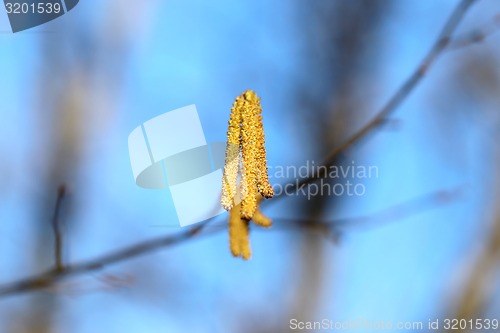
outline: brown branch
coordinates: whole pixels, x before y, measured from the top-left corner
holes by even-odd
[[[146,254],[165,247],[172,246],[193,238],[200,233],[204,225],[200,225],[178,234],[161,237],[151,240],[141,242],[112,252],[92,260],[84,261],[71,265],[64,266],[62,270],[53,269],[35,276],[0,286],[0,296],[4,296],[51,287],[57,282],[65,278],[84,273],[102,270],[105,266],[123,261]],[[214,228],[203,233],[205,235],[210,234],[222,229]]]
[[[492,290],[498,277],[498,266],[500,263],[500,219],[498,216],[495,223],[489,232],[484,246],[479,257],[477,259],[470,270],[468,278],[464,285],[460,290],[458,299],[454,301],[453,308],[452,318],[468,320],[474,320],[481,317],[487,308],[487,306],[493,295]],[[464,332],[469,331],[469,326],[465,329],[460,328],[457,330],[448,330],[445,332]]]
[[[60,223],[60,215],[61,205],[64,197],[66,193],[66,189],[64,185],[61,185],[58,189],[57,197],[52,222],[52,226],[54,234],[54,247],[55,269],[56,271],[60,272],[64,270],[62,255],[62,245],[63,237],[61,232]]]
[[[332,231],[337,232],[344,228],[375,226],[377,227],[394,221],[404,219],[442,205],[451,203],[459,199],[463,196],[463,188],[457,187],[458,188],[441,190],[423,195],[395,205],[372,214],[349,218],[337,219],[333,221],[318,222],[307,219],[285,218],[272,218],[273,222],[279,222],[279,221],[296,224],[299,227],[309,228],[310,227],[319,231]]]
[[[0,285],[0,297],[37,290],[47,289],[54,286],[57,282],[76,275],[98,271],[109,265],[125,261],[166,247],[180,244],[198,237],[211,235],[226,230],[226,223],[216,224],[209,227],[204,223],[183,232],[141,242],[93,259],[70,265],[63,266],[61,270],[55,269],[8,284]],[[332,237],[336,235],[340,226],[349,226],[353,224],[365,223],[386,217],[394,219],[402,219],[424,209],[429,209],[452,201],[456,196],[457,190],[441,190],[413,200],[400,204],[377,213],[371,216],[364,216],[335,220],[327,222],[315,222],[304,224],[302,220],[284,219],[272,219],[276,222],[281,221],[283,226],[290,227],[307,228],[313,231],[319,231],[323,234]]]
[[[473,44],[480,43],[500,30],[500,14],[496,14],[490,21],[483,26],[479,28],[473,30],[467,33],[465,33],[454,38],[450,42],[448,46],[448,50],[454,50],[469,46]]]
[[[331,166],[336,159],[355,144],[359,143],[361,139],[365,139],[376,129],[381,125],[385,123],[389,115],[395,111],[412,91],[425,75],[436,60],[449,45],[452,35],[467,11],[476,0],[462,0],[454,10],[446,22],[437,39],[419,65],[383,107],[377,112],[373,119],[366,124],[346,141],[342,144],[331,151],[327,156],[323,163],[318,168],[318,172],[312,174],[304,178],[299,183],[286,184],[283,186],[289,186],[289,190],[292,191],[300,188],[319,179],[326,177],[327,172],[325,167]],[[281,195],[276,197],[274,201],[285,196]]]

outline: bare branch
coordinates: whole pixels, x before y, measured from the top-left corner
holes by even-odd
[[[5,285],[0,285],[0,297],[26,292],[45,289],[52,287],[59,281],[76,275],[98,271],[109,265],[125,261],[167,247],[179,244],[198,237],[211,235],[226,230],[226,224],[218,224],[209,226],[205,223],[183,232],[154,239],[135,244],[91,260],[64,266],[60,271],[56,269]],[[304,221],[291,219],[272,219],[277,222],[281,221],[282,227],[308,228],[312,231],[319,231],[321,235],[336,239],[338,235],[338,227],[377,221],[387,218],[392,219],[401,219],[409,216],[424,209],[428,209],[451,202],[457,198],[458,190],[441,190],[413,200],[392,207],[370,216],[362,216],[325,222],[301,223]]]
[[[500,262],[500,218],[497,219],[488,236],[482,252],[470,270],[468,278],[464,285],[461,289],[458,298],[453,305],[453,318],[469,320],[479,318],[483,315],[493,294],[492,289],[495,285],[495,280],[498,276],[498,266]],[[465,329],[460,327],[458,330],[448,330],[445,332],[467,332],[469,327]]]
[[[373,214],[366,215],[350,218],[337,219],[333,221],[318,222],[307,219],[283,218],[272,218],[273,222],[278,221],[286,222],[287,224],[292,223],[300,227],[308,228],[309,227],[316,228],[320,231],[339,231],[347,227],[351,228],[356,227],[361,227],[366,228],[367,226],[376,227],[395,221],[407,218],[437,207],[454,202],[463,196],[463,190],[460,186],[453,189],[447,189],[429,193],[419,197],[403,202],[380,211]],[[283,223],[282,227],[286,226]]]
[[[500,14],[497,14],[487,23],[483,26],[469,32],[456,37],[451,40],[447,49],[454,50],[469,46],[473,44],[480,43],[500,30]]]
[[[102,270],[105,266],[127,260],[165,247],[172,246],[193,238],[199,234],[204,225],[200,225],[178,234],[161,237],[152,240],[144,241],[134,245],[123,248],[97,258],[93,260],[85,261],[71,265],[62,266],[62,270],[54,269],[38,275],[12,283],[0,286],[0,296],[5,296],[23,292],[47,288],[52,286],[58,281],[79,274]],[[223,228],[214,228],[202,234],[207,235],[223,230]]]
[[[467,11],[476,0],[462,0],[449,17],[438,37],[429,51],[419,65],[396,92],[380,110],[376,114],[374,118],[342,144],[331,151],[327,156],[321,166],[328,167],[342,154],[354,145],[361,141],[361,139],[367,139],[370,134],[382,124],[384,124],[389,115],[395,111],[412,91],[425,75],[429,69],[450,43],[451,37]],[[290,192],[319,179],[326,177],[326,169],[323,167],[318,167],[318,172],[303,178],[300,182],[288,184]],[[275,198],[274,202],[279,198],[284,197],[283,195]]]
[[[63,264],[62,255],[62,245],[63,237],[61,232],[60,223],[60,215],[61,205],[64,197],[66,193],[66,188],[63,184],[58,189],[58,190],[55,208],[52,222],[52,226],[54,234],[54,248],[55,266],[55,270],[60,272],[64,268]]]

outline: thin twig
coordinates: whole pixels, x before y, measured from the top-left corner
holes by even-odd
[[[58,189],[56,203],[53,217],[52,222],[52,226],[54,234],[54,249],[55,265],[55,269],[58,273],[64,270],[63,260],[62,257],[63,237],[61,231],[60,221],[60,217],[61,205],[63,200],[66,193],[66,187],[62,184]]]
[[[489,303],[494,295],[494,290],[495,282],[498,278],[498,266],[500,262],[500,218],[497,219],[486,239],[482,252],[471,268],[466,282],[458,293],[459,297],[454,302],[452,308],[455,311],[449,315],[460,320],[474,320],[484,315]],[[445,330],[447,332],[466,332],[470,330],[468,325],[466,329],[462,328]]]
[[[439,206],[445,204],[451,203],[462,197],[464,190],[460,187],[456,187],[458,188],[441,190],[423,195],[395,205],[369,215],[363,215],[355,217],[338,219],[331,221],[316,222],[308,219],[286,218],[272,218],[273,222],[286,222],[287,224],[280,224],[284,227],[291,223],[307,228],[310,226],[319,230],[332,229],[340,230],[346,228],[374,226],[379,227],[382,225],[395,221],[407,218]]]
[[[288,191],[293,191],[317,180],[327,176],[327,167],[331,166],[334,161],[349,148],[363,139],[367,139],[369,135],[380,125],[384,123],[388,116],[395,111],[426,74],[431,66],[446,48],[449,45],[451,37],[467,10],[476,0],[462,0],[449,17],[438,37],[429,51],[419,65],[396,92],[381,109],[377,112],[373,119],[366,124],[346,141],[342,144],[331,151],[318,169],[318,172],[309,175],[301,180],[300,182],[282,185],[288,187]],[[285,197],[282,195],[275,198],[274,202],[279,198]]]
[[[453,38],[448,46],[448,50],[454,50],[469,46],[473,44],[479,43],[483,41],[487,38],[500,31],[500,14],[496,14],[488,23],[481,27]]]
[[[117,250],[92,260],[85,261],[71,265],[65,265],[61,271],[51,270],[37,275],[8,284],[0,286],[0,296],[5,296],[25,292],[47,288],[52,286],[57,282],[63,279],[76,275],[100,270],[108,265],[113,264],[137,257],[154,251],[162,248],[175,245],[191,239],[196,239],[195,235],[200,235],[201,226],[197,226],[187,231],[146,241]],[[219,228],[212,228],[204,232],[203,235],[208,235],[224,229],[222,226]]]
[[[61,271],[52,270],[8,284],[0,285],[0,297],[36,290],[46,289],[53,286],[59,281],[76,275],[98,271],[107,266],[131,259],[170,246],[176,245],[204,236],[212,235],[226,230],[226,224],[215,224],[208,227],[204,223],[181,233],[161,237],[143,242],[120,249],[94,259],[64,266]],[[354,224],[372,221],[376,218],[386,217],[396,219],[401,219],[409,216],[418,210],[411,204],[416,205],[422,209],[430,209],[443,204],[449,203],[455,198],[456,190],[442,190],[392,207],[370,216],[364,216],[335,220],[327,222],[300,223],[300,220],[282,219],[272,219],[276,222],[281,222],[282,226],[304,228],[309,228],[313,231],[318,230],[328,236],[335,234],[340,226],[349,226],[351,221]],[[446,197],[450,200],[441,200]],[[408,212],[402,212],[408,208]]]

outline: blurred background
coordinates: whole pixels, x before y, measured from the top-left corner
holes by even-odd
[[[128,155],[128,133],[156,115],[190,104],[196,104],[208,142],[224,141],[229,111],[234,98],[249,88],[261,95],[269,166],[299,166],[314,160],[318,165],[332,148],[337,147],[370,120],[422,60],[458,1],[322,0],[275,2],[264,1],[134,0],[87,0],[59,19],[25,32],[11,34],[6,12],[0,10],[0,115],[0,284],[4,284],[48,270],[53,265],[54,239],[51,226],[58,186],[65,183],[68,193],[61,208],[64,260],[70,264],[97,257],[134,243],[181,231],[166,225],[177,218],[170,196],[164,191],[146,190],[135,186]],[[500,318],[500,146],[500,82],[499,33],[484,40],[445,51],[421,82],[384,125],[336,160],[335,165],[376,166],[379,176],[361,180],[366,191],[361,196],[294,196],[267,201],[262,210],[276,222],[271,230],[251,229],[253,257],[247,262],[231,257],[226,230],[111,265],[95,272],[74,276],[48,289],[0,297],[0,332],[290,332],[290,320],[311,321],[425,322],[453,318]],[[481,0],[469,10],[457,32],[460,37],[498,24],[499,1]],[[318,221],[340,227],[319,230],[313,227]],[[214,222],[223,224],[228,215],[220,215]],[[371,331],[363,326],[357,332]]]

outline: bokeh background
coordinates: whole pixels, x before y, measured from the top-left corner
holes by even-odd
[[[136,187],[128,158],[127,135],[141,123],[170,110],[191,104],[197,106],[207,141],[225,141],[226,124],[234,97],[251,88],[262,97],[269,165],[300,166],[309,161],[321,162],[328,151],[342,143],[373,116],[422,60],[458,1],[335,0],[279,1],[125,0],[83,1],[71,12],[48,24],[12,35],[5,11],[0,9],[0,284],[8,283],[49,269],[53,263],[53,238],[51,224],[58,187],[64,183],[68,190],[62,209],[65,261],[71,263],[96,257],[134,243],[181,231],[166,225],[177,217],[168,193]],[[327,318],[335,321],[406,322],[466,317],[500,319],[499,265],[500,261],[500,146],[500,82],[499,35],[493,34],[483,41],[445,51],[412,93],[381,128],[337,159],[336,165],[369,165],[378,167],[378,177],[363,181],[367,193],[361,196],[288,197],[266,203],[263,211],[277,221],[273,230],[252,229],[253,259],[247,262],[230,256],[225,230],[112,265],[95,272],[75,276],[49,289],[0,298],[0,332],[289,332],[291,319],[313,322]],[[499,1],[478,0],[457,30],[461,36],[498,26]],[[319,221],[342,226],[325,230],[311,227]],[[212,223],[224,223],[225,214]]]

